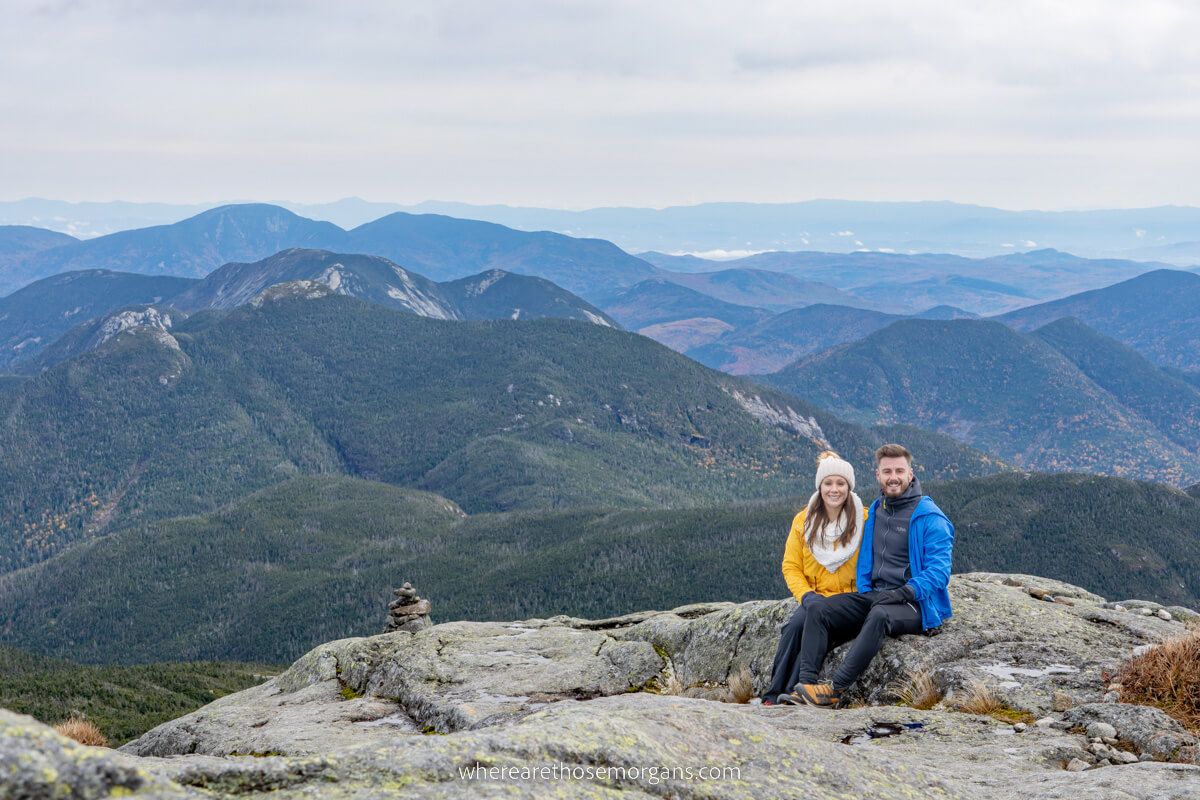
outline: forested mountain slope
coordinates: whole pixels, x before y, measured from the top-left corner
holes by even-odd
[[[171,328],[134,327],[87,353],[22,382],[0,397],[9,410],[1,430],[0,570],[35,562],[79,540],[143,521],[209,511],[249,492],[307,472],[345,474],[439,492],[472,512],[537,507],[689,505],[795,493],[811,480],[813,457],[830,445],[864,466],[884,434],[842,421],[787,395],[714,372],[645,338],[604,326],[567,320],[464,322],[429,319],[337,295],[313,300],[291,299],[195,315]],[[925,464],[935,476],[975,476],[1000,469],[998,461],[937,434],[910,431],[913,447],[937,455]]]
[[[1092,362],[1066,336],[1026,336],[991,320],[932,321],[910,319],[897,322],[859,340],[802,359],[762,380],[863,425],[901,422],[940,431],[1024,468],[1048,471],[1082,471],[1158,480],[1182,486],[1200,479],[1200,465],[1186,441],[1193,412],[1169,384],[1185,394],[1194,394],[1182,381],[1171,381],[1165,373],[1155,382],[1144,376],[1156,374],[1158,368],[1114,342],[1106,349],[1139,366],[1137,380],[1131,367],[1124,377],[1113,374],[1112,365]]]
[[[1200,372],[1200,275],[1189,271],[1160,269],[1102,288],[1079,293],[1005,314],[997,319],[1019,330],[1028,331],[1066,317],[1075,317],[1094,329],[1134,348],[1158,365],[1173,367],[1190,372]]]
[[[106,270],[90,270],[59,274],[36,282],[0,299],[0,371],[8,371],[16,362],[32,358],[76,325],[126,306],[155,303],[179,294],[195,282],[191,279],[168,276],[113,272]]]

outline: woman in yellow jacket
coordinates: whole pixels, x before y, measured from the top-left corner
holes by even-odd
[[[763,698],[764,706],[786,701],[798,678],[796,673],[807,609],[827,596],[854,591],[858,551],[866,515],[862,500],[854,493],[855,481],[853,466],[830,450],[818,455],[818,466],[815,480],[816,490],[805,507],[794,518],[786,545],[782,568],[783,576],[794,597],[800,604],[782,628],[780,641],[774,661],[771,684]]]

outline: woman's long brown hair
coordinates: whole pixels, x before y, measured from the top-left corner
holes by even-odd
[[[805,523],[805,541],[810,550],[814,546],[818,534],[830,520],[823,497],[818,486],[818,491],[807,509]],[[844,530],[835,543],[839,547],[847,547],[853,539],[859,523],[854,512],[854,506],[851,496],[851,491],[847,481],[847,497],[842,506],[841,515],[845,520]],[[824,451],[818,455],[817,463],[829,457],[841,458],[834,451]]]

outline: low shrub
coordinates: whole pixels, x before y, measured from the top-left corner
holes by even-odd
[[[1118,673],[1121,701],[1158,707],[1194,733],[1200,733],[1200,630],[1193,630],[1183,636],[1167,641],[1127,661]]]

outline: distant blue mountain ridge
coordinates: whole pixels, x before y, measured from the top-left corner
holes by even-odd
[[[407,205],[347,198],[320,204],[276,203],[302,216],[352,228],[397,211],[420,214],[438,214],[501,224],[518,230],[547,231],[612,241],[629,252],[706,253],[717,251],[732,253],[777,250],[935,252],[981,257],[1047,247],[1091,257],[1111,257],[1158,261],[1179,266],[1200,265],[1200,208],[1176,206],[1080,211],[1007,210],[952,202],[882,202],[821,199],[787,203],[719,202],[661,208],[615,207],[571,210],[433,201]],[[193,204],[131,203],[74,203],[36,198],[0,202],[0,225],[32,225],[88,238],[122,230],[177,222],[224,203]]]
[[[545,278],[576,294],[585,295],[627,287],[658,273],[651,265],[602,240],[578,239],[550,232],[524,232],[485,222],[430,215],[392,214],[348,231],[331,223],[304,218],[276,205],[248,204],[214,208],[175,223],[119,232],[87,240],[68,242],[0,261],[0,292],[6,294],[38,279],[66,271],[95,269],[200,278],[229,262],[255,262],[287,249],[302,248],[381,256],[435,280],[451,280],[495,269]],[[8,235],[0,227],[0,244]]]
[[[1114,283],[1162,265],[1117,259],[1088,259],[1048,248],[978,259],[943,253],[776,251],[723,261],[649,253],[637,258],[608,241],[545,231],[523,231],[498,224],[431,214],[393,213],[349,230],[328,222],[309,219],[275,205],[248,204],[217,207],[175,223],[123,231],[82,241],[45,231],[31,238],[31,228],[0,227],[0,294],[6,294],[35,280],[66,271],[97,269],[199,278],[228,262],[253,262],[295,247],[381,256],[436,280],[451,280],[493,269],[545,278],[598,305],[647,278],[662,277],[729,302],[780,311],[816,302],[843,303],[903,314],[914,314],[934,305],[949,304],[977,314],[992,314]]]

